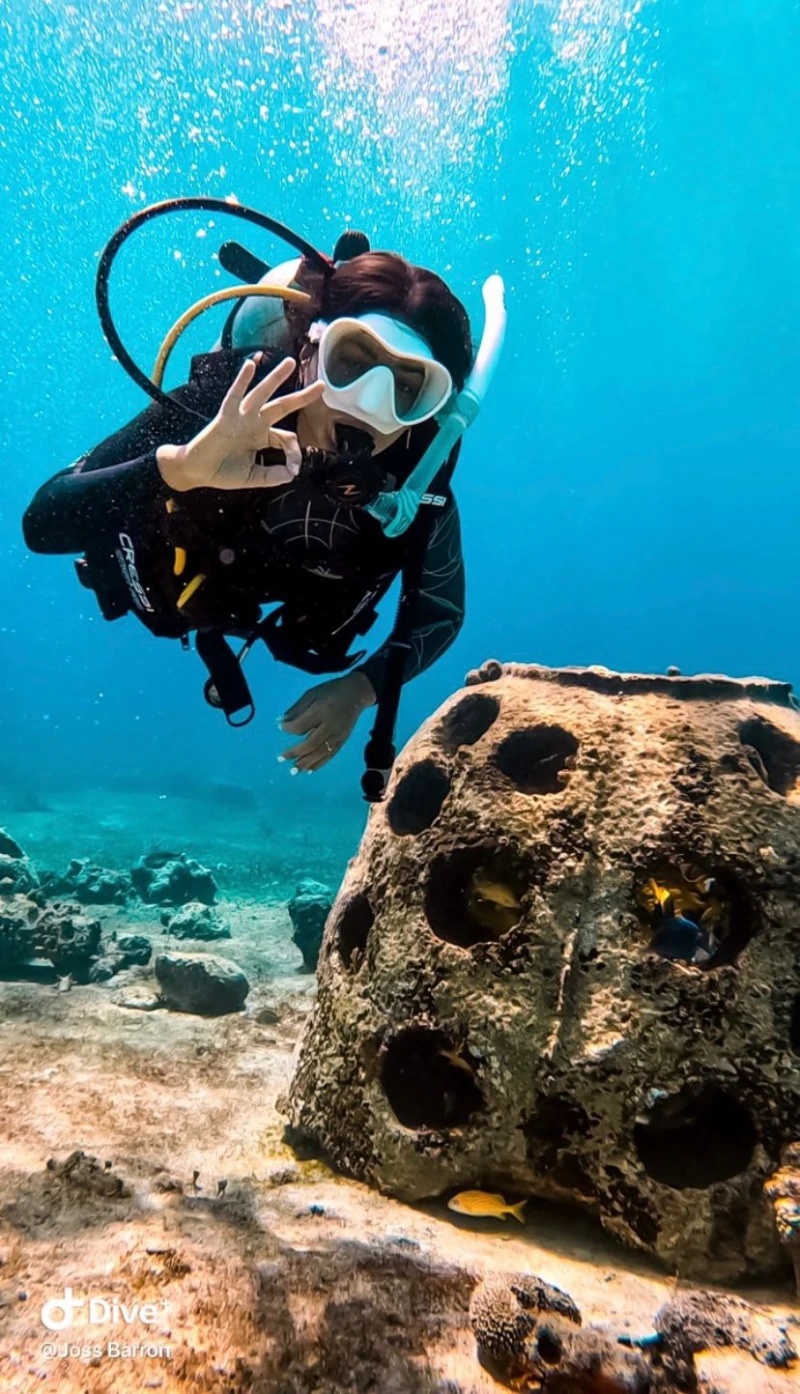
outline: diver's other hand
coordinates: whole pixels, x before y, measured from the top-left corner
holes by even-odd
[[[294,770],[310,772],[320,768],[330,760],[346,742],[362,712],[377,701],[375,691],[366,675],[358,670],[310,688],[280,719],[281,730],[304,737],[302,741],[284,751],[281,760],[294,762]]]
[[[288,482],[297,475],[301,461],[301,452],[295,433],[277,428],[277,423],[314,402],[325,389],[321,380],[301,390],[271,400],[278,389],[291,375],[296,366],[294,358],[286,358],[255,387],[250,389],[260,355],[245,361],[225,397],[216,416],[187,445],[161,445],[157,452],[158,467],[167,487],[178,492],[199,488],[234,489],[271,487]],[[263,466],[257,462],[258,451],[281,450],[285,464]]]

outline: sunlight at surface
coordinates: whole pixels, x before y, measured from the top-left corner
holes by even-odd
[[[562,61],[590,65],[600,62],[615,50],[624,57],[626,50],[625,39],[643,7],[644,0],[629,4],[622,0],[555,0],[537,0],[553,11],[552,32],[555,55]]]
[[[646,133],[646,100],[652,72],[657,65],[650,42],[659,37],[658,25],[648,17],[655,12],[655,0],[535,0],[531,26],[534,43],[550,52],[542,63],[542,78],[561,105],[568,98],[573,107],[573,140],[587,127],[592,129],[598,153],[608,148],[623,117],[627,142],[637,138],[644,144]],[[597,122],[603,122],[606,129],[598,130]]]
[[[519,52],[528,58],[535,80],[527,91],[529,136],[522,164],[531,202],[524,277],[532,273],[540,280],[540,329],[556,362],[567,362],[573,346],[567,288],[575,288],[579,265],[585,256],[587,219],[614,207],[620,168],[628,170],[628,177],[649,181],[657,171],[657,146],[653,140],[649,98],[659,66],[658,0],[533,0],[532,6],[521,3],[515,12],[515,33]]]
[[[382,183],[413,204],[421,217],[430,216],[442,205],[470,207],[485,140],[493,136],[506,90],[511,49],[510,0],[346,0],[316,0],[316,29],[321,47],[318,91],[331,124],[335,160],[369,183]]]

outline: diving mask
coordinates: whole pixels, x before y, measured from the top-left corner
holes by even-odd
[[[346,414],[384,435],[415,426],[429,419],[442,409],[452,394],[453,384],[449,371],[433,357],[429,346],[423,338],[402,322],[380,313],[369,313],[356,317],[340,317],[328,323],[318,322],[311,327],[309,338],[319,346],[319,377],[326,385],[321,399],[332,409]]]

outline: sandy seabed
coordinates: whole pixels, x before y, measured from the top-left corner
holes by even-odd
[[[219,908],[232,929],[230,941],[179,946],[224,954],[244,968],[253,986],[244,1013],[216,1019],[126,1008],[115,999],[133,984],[153,983],[150,968],[131,968],[107,983],[61,991],[39,983],[0,982],[0,1388],[19,1394],[42,1388],[62,1394],[126,1394],[147,1389],[180,1394],[189,1389],[218,1394],[429,1394],[483,1394],[501,1387],[479,1366],[466,1313],[475,1281],[488,1270],[529,1270],[572,1293],[588,1321],[602,1321],[618,1333],[644,1334],[676,1282],[611,1242],[589,1219],[531,1202],[526,1223],[461,1220],[440,1201],[410,1208],[337,1176],[318,1160],[299,1156],[284,1144],[280,1100],[291,1075],[293,1053],[313,1001],[314,980],[301,973],[280,886],[247,889],[230,871]],[[726,1392],[800,1389],[800,1374],[773,1374],[742,1354],[708,1366]],[[62,864],[47,814],[8,820],[38,866]],[[142,931],[157,950],[166,942],[156,907],[98,908],[107,930]],[[339,852],[302,855],[292,844],[297,876],[332,874]],[[111,826],[90,846],[71,824],[70,855],[100,855],[121,833]],[[743,1294],[795,1322],[789,1291],[760,1290]],[[99,1168],[60,1169],[76,1148],[97,1159]],[[76,1303],[69,1324],[48,1330],[42,1315],[63,1321],[66,1289]],[[198,838],[186,849],[214,865]]]

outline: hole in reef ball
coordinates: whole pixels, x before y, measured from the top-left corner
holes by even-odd
[[[345,905],[339,921],[337,941],[340,954],[346,967],[351,968],[354,951],[363,952],[366,948],[368,936],[374,922],[374,913],[366,895],[358,892]]]
[[[398,835],[414,835],[426,830],[435,821],[450,790],[450,777],[431,760],[424,760],[412,766],[400,779],[389,804],[387,814],[391,830]]]
[[[479,943],[496,941],[511,930],[522,918],[521,898],[529,887],[522,868],[507,852],[497,852],[488,847],[460,849],[435,859],[431,864],[425,902],[425,910],[430,927],[437,937],[463,948],[470,948]]]
[[[560,793],[569,781],[569,770],[579,748],[577,739],[569,732],[558,726],[541,725],[512,733],[499,746],[494,756],[494,764],[522,793],[540,795]]]
[[[757,1140],[755,1125],[749,1111],[732,1095],[713,1085],[693,1085],[657,1103],[651,1111],[649,1121],[635,1124],[634,1141],[638,1155],[646,1171],[655,1181],[676,1189],[705,1188],[738,1175],[749,1166]]]
[[[800,775],[800,745],[785,733],[764,719],[754,718],[743,723],[739,730],[739,737],[751,764],[770,789],[783,796],[790,794],[797,786]]]
[[[651,864],[636,891],[635,910],[640,922],[647,930],[652,951],[666,958],[682,959],[683,954],[669,952],[672,931],[682,931],[682,923],[696,926],[699,946],[703,951],[702,966],[710,971],[734,963],[760,928],[761,920],[757,906],[743,879],[727,870],[699,861],[688,854],[673,860],[661,859]]]
[[[800,1054],[800,994],[794,1000],[791,1013],[790,1024],[790,1044],[792,1049],[795,1053]]]
[[[544,1364],[555,1366],[560,1362],[563,1354],[563,1346],[557,1334],[548,1327],[543,1325],[539,1333],[536,1346],[537,1354]]]
[[[454,1043],[441,1031],[423,1027],[410,1027],[394,1037],[388,1045],[382,1068],[382,1083],[389,1105],[400,1123],[408,1128],[441,1130],[464,1126],[483,1106],[482,1094],[470,1071],[455,1064],[442,1052],[455,1051]]]
[[[475,693],[461,699],[444,717],[437,733],[439,741],[452,750],[465,745],[473,745],[485,735],[497,718],[500,708],[498,698],[482,693]]]

